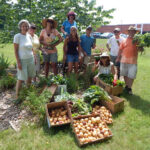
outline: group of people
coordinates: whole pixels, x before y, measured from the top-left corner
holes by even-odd
[[[68,66],[68,73],[72,72],[73,67],[76,74],[78,71],[79,64],[85,64],[85,69],[90,60],[91,54],[91,49],[95,48],[96,44],[94,39],[91,35],[92,29],[91,25],[86,28],[86,34],[82,34],[80,38],[77,31],[77,24],[75,20],[76,14],[72,11],[67,14],[67,20],[64,21],[61,28],[61,32],[63,33],[64,37],[57,31],[57,22],[52,18],[43,19],[42,22],[43,29],[42,29],[39,37],[35,34],[36,30],[36,25],[32,23],[31,24],[26,20],[21,20],[18,25],[20,32],[14,36],[14,47],[17,64],[17,79],[18,77],[16,88],[16,96],[18,99],[19,91],[21,88],[23,80],[24,82],[25,80],[27,84],[31,84],[31,80],[36,81],[36,74],[40,73],[40,50],[42,53],[45,65],[45,76],[48,77],[50,62],[52,68],[55,75],[57,74],[57,50],[56,46],[64,40],[63,51],[63,62],[67,62]],[[127,90],[129,94],[132,94],[132,90],[131,88],[137,72],[137,62],[138,50],[136,46],[136,42],[134,45],[132,42],[134,36],[137,31],[133,26],[128,29],[128,35],[127,39],[123,39],[120,35],[120,29],[115,27],[114,32],[114,36],[109,39],[106,46],[110,52],[110,57],[107,53],[103,53],[100,58],[100,60],[98,64],[94,66],[93,71],[98,67],[99,73],[94,77],[94,81],[96,81],[99,74],[110,74],[110,73],[114,74],[114,83],[120,76],[124,76],[124,78],[126,85],[125,89]],[[58,38],[57,42],[51,43],[57,38]]]
[[[50,63],[52,68],[55,75],[57,74],[57,50],[56,46],[63,41],[63,39],[64,38],[63,54],[63,62],[67,62],[68,66],[68,73],[72,72],[73,66],[76,74],[78,72],[79,60],[82,60],[85,65],[85,67],[88,63],[89,59],[91,55],[91,48],[95,48],[95,41],[93,37],[91,37],[92,27],[87,27],[86,32],[86,34],[81,36],[81,39],[79,36],[77,32],[77,24],[75,20],[76,15],[75,12],[71,11],[67,14],[67,20],[64,21],[61,28],[61,32],[63,33],[64,37],[63,37],[61,35],[57,30],[57,22],[52,18],[43,19],[42,22],[43,29],[41,30],[39,38],[35,33],[36,31],[36,25],[33,23],[30,24],[27,20],[24,19],[19,22],[18,25],[20,32],[14,36],[14,49],[16,58],[17,66],[17,79],[18,77],[16,88],[16,96],[18,99],[19,91],[21,89],[22,83],[22,82],[26,81],[27,85],[31,84],[32,80],[36,82],[36,75],[40,73],[40,50],[42,53],[45,66],[44,68],[45,72],[45,76],[48,77]],[[56,40],[57,39],[55,38],[59,39],[55,42],[52,42]],[[82,59],[85,58],[84,60]]]

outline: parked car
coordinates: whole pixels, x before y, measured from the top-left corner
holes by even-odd
[[[129,36],[126,34],[121,33],[120,36],[124,38],[127,38]]]
[[[101,38],[103,39],[107,39],[113,36],[115,34],[108,32],[104,32],[106,33],[101,34]]]
[[[90,36],[93,36],[95,38],[100,38],[100,37],[102,33],[98,32],[94,32],[90,34],[92,35]]]

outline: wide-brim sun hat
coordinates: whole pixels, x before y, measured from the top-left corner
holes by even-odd
[[[139,31],[136,27],[132,26],[129,26],[128,30],[126,31],[132,31],[139,32]]]
[[[76,16],[76,13],[73,11],[69,11],[67,15],[68,16],[72,15]]]
[[[46,18],[42,20],[42,26],[45,28],[47,25],[47,21],[49,20],[53,22],[54,26],[55,29],[57,26],[57,22],[51,17],[47,18],[46,20]]]
[[[108,53],[107,52],[103,52],[100,56],[100,58],[107,57],[109,58],[110,57]]]

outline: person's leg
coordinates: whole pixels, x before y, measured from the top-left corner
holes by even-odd
[[[132,88],[132,87],[134,80],[135,79],[128,78],[128,88]]]
[[[48,77],[49,69],[49,62],[45,62],[45,68],[44,66],[45,70],[45,77],[47,78]]]
[[[73,63],[75,64],[75,73],[78,73],[78,67],[79,63],[77,62]]]
[[[72,72],[73,62],[68,62],[68,74]]]
[[[19,93],[20,90],[22,86],[22,82],[24,81],[20,80],[17,80],[16,87],[16,99],[18,99]]]
[[[28,87],[29,86],[31,85],[32,78],[30,77],[29,76],[26,83]]]
[[[57,68],[57,64],[53,62],[52,61],[52,66],[53,72],[56,76],[58,72]]]

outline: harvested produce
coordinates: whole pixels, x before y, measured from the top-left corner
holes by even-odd
[[[117,80],[115,85],[114,83],[114,75],[112,74],[100,74],[99,77],[99,79],[106,83],[107,84],[111,85],[112,86],[124,86],[125,84],[125,82],[120,80]]]
[[[70,105],[68,106],[70,106],[72,114],[72,118],[73,117],[80,115],[86,115],[90,114],[90,113],[92,110],[92,108],[89,104],[85,103],[83,99],[78,99],[75,101],[71,101],[73,102],[71,106],[71,102]]]
[[[139,51],[143,52],[144,51],[144,47],[150,47],[150,33],[147,33],[143,34],[135,34],[134,38],[133,39],[133,44],[136,43],[137,48],[138,46]]]
[[[93,107],[93,111],[92,109],[93,114],[100,114],[101,120],[103,120],[105,123],[109,124],[113,123],[112,116],[111,112],[105,107],[103,106],[96,105]]]
[[[59,107],[61,108],[56,108],[49,111],[50,119],[51,126],[52,125],[58,125],[65,124],[70,122],[70,120],[68,116],[67,111],[64,107]]]
[[[95,85],[90,86],[88,89],[87,89],[83,95],[84,99],[84,101],[90,104],[91,105],[92,105],[96,102],[99,102],[101,100],[111,100],[111,98],[105,90],[100,87]]]
[[[96,141],[96,140],[103,139],[112,135],[111,131],[109,129],[105,123],[106,122],[103,122],[99,116],[98,117],[94,117],[84,118],[78,119],[73,121],[74,131],[78,138],[81,144],[84,144]]]

